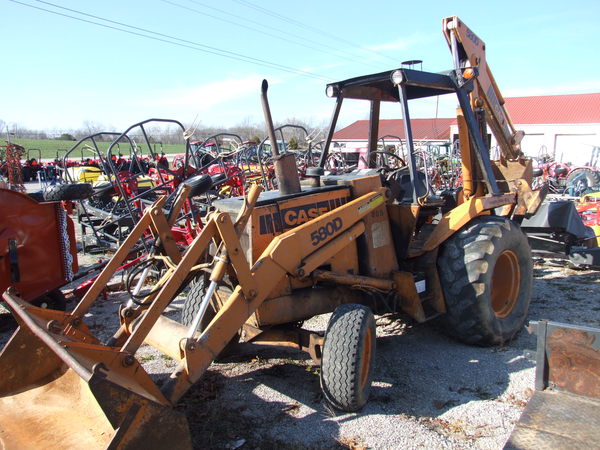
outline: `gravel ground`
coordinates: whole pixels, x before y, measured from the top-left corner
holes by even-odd
[[[535,348],[535,338],[524,331],[504,347],[490,348],[470,347],[448,338],[433,326],[416,324],[403,315],[377,317],[378,332],[376,363],[370,401],[360,412],[351,414],[336,411],[326,404],[320,393],[319,371],[305,353],[241,343],[236,354],[211,366],[202,380],[185,396],[177,407],[188,416],[195,448],[290,449],[380,448],[433,449],[501,449],[508,438],[534,387],[534,362],[524,356],[525,350]],[[571,270],[567,268],[536,264],[534,268],[534,285],[529,320],[545,319],[587,326],[600,326],[600,272]],[[109,336],[117,327],[117,309],[126,296],[118,292],[97,301],[85,320],[100,339]],[[175,368],[175,361],[144,345],[136,356],[159,383]],[[14,330],[14,323],[4,307],[0,305],[0,345],[4,345]],[[304,324],[314,330],[326,330],[328,315],[315,317]],[[165,314],[177,319],[182,301],[179,297]],[[99,258],[80,255],[80,265],[92,264]]]
[[[329,407],[320,394],[318,370],[303,353],[245,344],[239,345],[239,352],[220,363],[213,364],[203,379],[183,399],[178,408],[187,414],[196,448],[242,448],[246,449],[291,448],[352,448],[501,449],[532,392],[535,364],[524,356],[524,350],[535,348],[535,338],[524,332],[506,346],[495,348],[470,347],[453,341],[431,326],[414,324],[406,316],[379,316],[376,364],[370,402],[358,413],[342,413]],[[546,319],[590,326],[600,326],[600,273],[537,264],[529,320]],[[86,320],[99,337],[109,336],[116,326],[116,309],[125,297],[122,293],[114,293],[107,300],[99,299]],[[175,362],[145,345],[136,355],[159,382],[173,370]],[[13,330],[10,315],[4,310],[0,317],[0,345],[5,343]],[[304,325],[315,330],[325,330],[327,315],[312,318]],[[181,298],[172,304],[167,314],[176,319],[181,302]],[[90,263],[97,258],[86,257]]]

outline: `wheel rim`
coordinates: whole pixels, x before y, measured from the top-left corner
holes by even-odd
[[[501,318],[507,317],[513,310],[517,302],[520,284],[520,269],[517,255],[512,250],[506,250],[501,253],[496,262],[493,273],[491,294],[492,302],[492,308],[496,317]]]
[[[361,366],[360,373],[360,381],[361,389],[364,389],[367,384],[369,377],[371,363],[372,339],[372,330],[369,328],[367,331],[364,341],[364,355]]]

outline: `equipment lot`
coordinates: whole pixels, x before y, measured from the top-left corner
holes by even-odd
[[[62,168],[66,177],[43,193],[43,203],[4,188],[7,238],[3,298],[21,326],[0,354],[0,447],[5,448],[354,448],[501,448],[528,399],[524,416],[547,409],[531,389],[532,364],[526,352],[534,340],[517,334],[527,326],[534,274],[530,229],[524,220],[539,213],[549,186],[533,188],[533,160],[524,156],[520,144],[525,134],[514,127],[486,60],[484,43],[457,16],[442,19],[442,29],[454,63],[452,71],[432,72],[405,67],[329,82],[325,93],[336,101],[326,139],[314,154],[308,137],[306,150],[280,148],[267,96],[268,80],[261,81],[261,100],[271,150],[241,138],[225,152],[219,150],[220,132],[193,148],[189,128],[173,119],[146,119],[113,136],[105,156],[94,143],[94,158],[81,161],[100,183],[91,186],[87,176],[69,176],[68,154],[43,172],[52,181]],[[535,388],[564,385],[553,373],[554,360],[565,355],[562,347],[582,342],[576,331],[546,333],[545,318],[580,325],[594,307],[587,275],[538,268],[537,277],[548,284],[533,287],[540,311],[532,310],[539,338],[536,364],[550,374],[544,386],[536,369]],[[456,96],[459,145],[432,146],[414,138],[409,103],[443,95]],[[335,152],[333,139],[344,99],[369,101],[369,138],[364,161],[337,161],[331,168],[327,163]],[[66,215],[77,212],[83,250],[111,253],[99,276],[72,311],[64,312],[63,284],[78,271],[75,229]],[[541,219],[551,239],[563,239],[560,252],[582,247],[573,263],[599,266],[587,257],[595,238],[572,203],[567,203],[581,233]],[[164,154],[157,155],[146,129],[150,122],[176,125],[185,141],[185,156],[174,161],[172,171]],[[378,145],[382,102],[397,103],[403,116],[404,142],[390,148]],[[586,380],[595,350],[557,361],[572,383],[598,385],[598,379]],[[587,439],[564,436],[573,421],[561,402],[553,402],[563,423],[547,432],[531,421],[543,437],[532,448],[546,447],[548,434],[591,446],[600,440],[593,432]],[[6,143],[8,183],[21,191],[21,157],[26,148]],[[44,226],[27,229],[28,213],[42,211],[53,234],[36,242],[11,236],[39,235]],[[40,268],[61,269],[54,282],[28,292],[42,278]],[[527,437],[509,441],[508,447],[530,448]],[[123,139],[131,146],[129,162],[118,150]],[[491,150],[485,127],[492,129],[499,151]],[[266,350],[260,345],[283,346],[288,351]],[[138,153],[140,136],[149,154]],[[437,335],[438,326],[457,341]],[[61,256],[57,261],[41,261],[41,256]],[[381,345],[379,359],[375,359],[377,337]],[[302,358],[290,348],[308,352]]]
[[[186,413],[196,448],[353,448],[454,448],[501,449],[532,392],[535,363],[524,356],[525,349],[535,349],[535,338],[524,331],[513,341],[502,347],[492,348],[471,347],[451,340],[432,326],[414,324],[406,315],[377,317],[378,337],[374,381],[370,401],[358,414],[341,413],[330,408],[320,396],[318,370],[300,351],[241,344],[238,353],[212,365],[204,377],[182,401],[178,408]],[[592,271],[578,271],[547,265],[535,265],[534,286],[529,316],[530,321],[543,319],[597,327],[600,323],[600,273]],[[106,301],[99,301],[86,320],[97,335],[102,337],[110,335],[117,326],[116,310],[121,301],[118,294],[112,293]],[[176,362],[145,345],[137,355],[146,369],[158,379],[165,378]],[[0,344],[5,345],[14,327],[9,314],[3,308],[0,318]],[[324,330],[327,323],[326,316],[319,316],[304,324],[315,330]],[[80,255],[83,266],[98,258]],[[168,316],[178,319],[177,300]]]

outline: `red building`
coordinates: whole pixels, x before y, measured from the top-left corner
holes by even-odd
[[[528,156],[538,156],[545,154],[552,156],[558,161],[570,162],[576,164],[584,164],[589,161],[593,147],[600,147],[600,93],[520,97],[506,98],[506,107],[516,128],[526,133],[521,147]],[[423,143],[434,144],[448,142],[458,138],[458,131],[455,118],[412,119],[413,138]],[[335,133],[333,140],[350,148],[359,148],[366,147],[368,136],[368,120],[359,120]],[[379,135],[385,144],[396,144],[399,138],[404,140],[404,128],[401,119],[389,119],[380,121]],[[492,136],[491,145],[496,145]]]

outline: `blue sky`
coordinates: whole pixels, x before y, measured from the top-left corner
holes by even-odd
[[[424,70],[437,71],[452,69],[451,56],[441,31],[441,18],[456,14],[487,43],[487,59],[503,95],[514,96],[600,92],[600,62],[598,47],[600,31],[600,4],[599,0],[473,2],[372,0],[368,2],[243,0],[126,0],[76,1],[0,0],[0,16],[2,20],[2,52],[0,121],[34,129],[61,130],[82,128],[86,122],[103,126],[108,131],[121,131],[133,123],[153,117],[177,119],[182,122],[227,127],[245,122],[262,123],[260,84],[264,77],[270,82],[269,97],[275,122],[298,118],[316,124],[328,121],[334,103],[324,95],[325,83],[399,67],[402,61],[421,58]],[[418,105],[412,116],[430,117],[452,117],[455,101],[446,98],[437,105],[434,100]],[[355,104],[345,107],[342,124],[367,117],[367,105]],[[385,118],[400,117],[398,107],[384,109]]]

